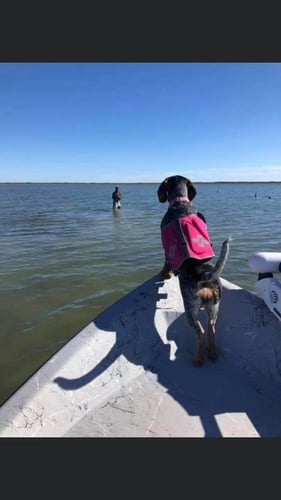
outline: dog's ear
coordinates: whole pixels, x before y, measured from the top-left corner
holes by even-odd
[[[196,196],[197,192],[195,187],[192,182],[188,179],[186,179],[186,181],[188,192],[188,197],[190,201]]]
[[[158,196],[159,202],[163,203],[167,201],[168,195],[167,187],[168,183],[168,178],[166,178],[160,185],[157,192]]]

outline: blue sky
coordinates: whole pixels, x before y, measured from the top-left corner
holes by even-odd
[[[175,174],[185,175],[195,182],[214,181],[281,181],[281,63],[190,63],[0,63],[0,182],[109,182],[113,183],[136,182],[160,182],[167,176]]]

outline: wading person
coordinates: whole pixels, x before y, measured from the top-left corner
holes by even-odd
[[[121,201],[122,195],[120,189],[119,191],[119,186],[117,186],[116,185],[115,190],[112,194],[113,206],[112,208],[114,209],[118,208],[119,210],[121,207]]]

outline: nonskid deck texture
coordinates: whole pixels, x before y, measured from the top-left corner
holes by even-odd
[[[217,327],[216,341],[220,356],[216,362],[208,361],[199,369],[192,365],[192,358],[195,348],[195,336],[188,326],[185,317],[177,278],[162,282],[155,276],[99,316],[72,339],[21,387],[0,409],[0,436],[37,437],[211,437],[258,437],[281,436],[281,324],[258,298],[223,279],[223,294]],[[202,310],[202,322],[206,321]]]

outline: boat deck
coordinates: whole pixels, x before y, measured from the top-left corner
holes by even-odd
[[[200,368],[193,367],[191,360],[195,349],[195,336],[186,323],[177,277],[163,282],[155,276],[112,306],[83,329],[29,379],[0,409],[0,436],[129,437],[266,437],[281,436],[281,324],[258,297],[222,279],[223,293],[217,328],[216,340],[220,358],[216,362],[208,361]],[[201,321],[205,322],[204,310]]]

